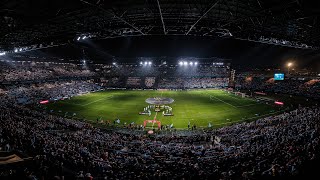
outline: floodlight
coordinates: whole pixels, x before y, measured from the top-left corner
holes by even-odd
[[[183,63],[186,67],[188,64],[185,60]]]
[[[142,63],[144,62],[140,62],[140,65],[144,64]]]
[[[191,62],[188,64],[193,65],[193,62]]]
[[[116,65],[116,62],[114,62],[111,64]]]
[[[78,41],[82,38],[80,37],[78,37],[77,40]]]
[[[196,65],[199,63],[197,62],[193,63]]]
[[[147,65],[149,63],[146,61],[145,60],[144,65]]]
[[[153,63],[149,61],[148,64],[151,65]]]
[[[84,39],[82,40],[86,39],[86,37],[85,35],[82,39]]]
[[[14,52],[18,52],[18,49],[14,49]]]
[[[181,62],[180,60],[179,65],[181,65],[182,67],[183,63],[182,60]]]

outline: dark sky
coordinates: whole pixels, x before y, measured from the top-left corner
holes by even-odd
[[[239,40],[204,37],[182,36],[143,36],[141,37],[132,37],[109,39],[94,41],[88,40],[82,43],[77,43],[63,47],[48,49],[36,52],[30,52],[31,54],[52,56],[66,56],[76,58],[84,58],[99,62],[110,62],[113,56],[118,57],[131,57],[144,56],[151,57],[164,56],[177,57],[181,56],[204,57],[215,57],[232,59],[232,64],[237,66],[246,67],[270,66],[281,67],[286,61],[293,60],[298,67],[302,68],[307,67],[320,72],[320,51],[297,49],[279,46],[258,43]],[[85,55],[83,55],[83,50],[84,49]]]

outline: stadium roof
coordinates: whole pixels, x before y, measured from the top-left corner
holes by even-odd
[[[13,50],[20,47],[39,48],[43,47],[75,42],[84,38],[100,39],[127,36],[170,35],[201,36],[226,37],[281,45],[307,48],[315,46],[320,41],[319,22],[320,6],[315,2],[296,0],[182,0],[123,0],[119,1],[103,0],[30,0],[26,1],[16,0],[5,0],[0,3],[0,50]]]

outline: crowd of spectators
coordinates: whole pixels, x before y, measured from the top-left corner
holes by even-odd
[[[43,109],[35,108],[34,104],[45,99],[58,99],[75,96],[81,94],[101,90],[101,86],[90,80],[84,81],[71,80],[53,82],[29,84],[5,85],[0,88],[0,151],[17,151],[31,156],[35,164],[27,168],[29,178],[47,178],[68,176],[81,179],[87,178],[102,179],[191,179],[199,178],[208,179],[252,179],[293,176],[301,173],[308,162],[319,159],[320,145],[320,107],[300,107],[282,114],[263,118],[249,123],[241,123],[209,131],[195,132],[185,136],[173,131],[166,135],[156,135],[150,136],[143,133],[124,133],[97,128],[87,123],[55,115]],[[240,88],[271,91],[293,94],[302,93],[312,96],[319,96],[319,81],[288,81],[275,82],[271,80],[251,79],[242,80]],[[228,78],[196,77],[190,77],[170,78],[166,76],[159,79],[158,88],[194,88],[225,87],[228,83]],[[6,73],[11,73],[18,77],[25,76],[29,80],[36,79],[39,74],[30,76],[22,70],[20,74],[16,74],[15,70],[1,70],[1,75],[7,80]],[[117,84],[122,81],[128,80],[121,77],[110,77],[105,83]],[[55,68],[54,72],[64,74],[65,69]],[[19,173],[13,167],[9,174],[13,176]],[[51,79],[49,75],[42,74],[39,67],[40,77]],[[66,76],[74,76],[72,72]],[[156,78],[149,80],[155,82]],[[144,131],[142,129],[132,131]],[[37,70],[33,69],[32,73]]]
[[[52,65],[48,66],[44,65],[24,64],[25,65],[19,64],[14,64],[16,65],[0,63],[0,82],[26,81],[31,81],[44,80],[61,78],[65,78],[72,77],[70,78],[88,77],[92,77],[96,75],[97,74],[87,69],[82,69],[82,67],[74,65]]]
[[[101,74],[107,77],[112,77],[116,76],[121,77],[125,76],[126,77],[130,76],[133,77],[147,77],[151,76],[174,77],[228,77],[230,68],[227,66],[216,66],[207,64],[207,65],[188,66],[170,65],[145,65],[119,64],[120,65],[108,66],[102,67]]]
[[[142,86],[141,83],[141,78],[139,77],[128,77],[126,85],[128,87],[141,87]]]
[[[229,78],[190,78],[185,81],[185,87],[190,88],[223,88],[228,86],[229,82]]]
[[[184,88],[184,82],[182,78],[162,78],[159,80],[158,87],[158,88],[171,89],[179,89]]]
[[[5,88],[6,89],[1,89],[2,93],[5,93],[10,96],[15,98],[18,103],[24,104],[37,103],[42,100],[57,100],[91,92],[98,91],[104,89],[100,85],[89,80],[87,81],[79,81],[72,80],[68,81],[50,82],[38,84],[28,85],[20,84],[22,85],[11,85]]]
[[[248,77],[244,78],[239,78],[237,79],[236,88],[241,89],[270,92],[296,95],[319,99],[320,97],[320,80],[318,79],[303,80],[295,79],[287,79],[280,81],[276,81],[272,78],[259,78]]]
[[[7,92],[0,95],[0,144],[1,150],[22,152],[33,157],[36,165],[29,167],[30,171],[34,170],[33,176],[40,178],[44,177],[63,176],[104,178],[113,179],[136,179],[149,178],[172,179],[204,178],[229,179],[271,177],[275,176],[284,177],[298,174],[303,167],[304,163],[319,158],[319,135],[320,111],[319,107],[301,107],[295,110],[274,116],[266,117],[250,123],[242,123],[185,137],[173,133],[167,136],[150,137],[146,135],[136,134],[124,134],[95,128],[86,123],[53,115],[45,111],[17,104],[14,93]],[[26,88],[22,90],[25,94],[33,93]],[[51,91],[60,91],[64,91],[61,87]],[[72,92],[67,89],[65,93]]]
[[[175,68],[168,68],[167,74],[174,75],[172,76],[191,77],[227,77],[228,75],[229,69],[227,66],[203,65],[199,65],[197,66],[179,66]]]
[[[188,77],[190,78],[184,77],[144,77],[146,78],[140,77],[132,77],[122,78],[114,77],[106,80],[102,80],[104,81],[106,86],[114,88],[150,88],[179,89],[186,89],[191,88],[189,89],[198,88],[224,88],[228,86],[229,84],[229,78],[222,78],[200,77]]]
[[[229,78],[218,78],[204,77],[202,78],[164,78],[160,80],[158,87],[161,88],[179,88],[183,89],[188,88],[223,88],[228,86],[229,82]]]

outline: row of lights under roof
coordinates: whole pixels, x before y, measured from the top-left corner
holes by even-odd
[[[96,35],[91,34],[87,35],[89,34],[85,35],[81,35],[77,37],[76,38],[77,41],[85,40],[86,39],[96,37]]]
[[[14,51],[15,53],[20,52],[21,52],[25,49],[21,48],[15,48]],[[6,55],[6,52],[4,51],[2,52],[0,52],[0,56],[2,56]]]
[[[81,36],[77,37],[77,41],[84,40],[88,38],[85,34],[84,36]]]
[[[14,48],[13,52],[16,53],[25,51],[29,51],[33,49],[31,48],[30,50],[30,47],[25,47],[21,48],[22,47],[18,48]],[[1,52],[0,51],[0,56],[6,55],[6,52],[5,51]],[[12,51],[7,51],[7,52],[12,53]]]
[[[140,65],[152,65],[152,62],[150,61],[146,61],[142,62],[141,60]]]
[[[20,52],[24,51],[23,50],[23,48],[15,48],[14,51],[15,53]]]
[[[140,65],[152,65],[152,62],[150,61],[146,61],[142,62],[141,60]],[[118,64],[115,62],[114,62],[111,64],[115,66]]]
[[[198,65],[198,62],[194,62],[190,61],[191,62],[185,61],[180,61],[179,64],[181,66],[189,66],[187,65],[193,66],[194,65]]]
[[[179,64],[181,66],[197,66],[198,64],[198,62],[194,61],[179,61],[178,65]],[[140,61],[140,63],[138,64],[143,65],[152,65],[152,62],[150,61]],[[213,63],[213,65],[218,65],[220,66],[225,64],[223,63]],[[112,63],[113,65],[117,65],[117,63],[115,62]]]
[[[193,62],[181,61],[180,60],[179,65],[183,66],[192,65],[190,66],[197,65],[198,65],[198,62]],[[146,61],[142,62],[141,60],[140,65],[152,65],[152,62],[150,61]],[[117,65],[117,63],[115,62],[111,63],[114,65]]]
[[[224,65],[224,63],[218,62],[212,64],[215,65],[220,65],[218,66]]]

